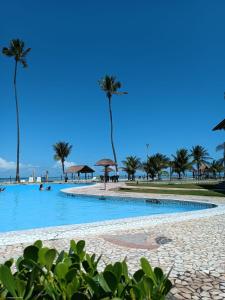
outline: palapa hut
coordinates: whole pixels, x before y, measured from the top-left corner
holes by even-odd
[[[68,174],[69,173],[73,173],[71,174],[77,173],[79,178],[80,178],[80,174],[85,174],[85,179],[87,179],[87,174],[91,174],[91,177],[93,177],[93,173],[96,171],[94,170],[88,166],[86,165],[75,165],[77,166],[72,166],[68,168],[68,169],[64,172]]]
[[[198,175],[198,170],[195,168],[193,166],[191,170],[193,174],[193,178],[197,178],[198,176],[199,175],[200,177],[205,176],[203,177],[207,177],[209,176],[210,166],[208,164],[204,163],[203,162],[200,166],[199,171],[200,171],[200,175],[199,173]]]
[[[104,168],[104,190],[106,190],[106,184],[107,170],[110,166],[114,166],[116,165],[114,161],[110,159],[102,159],[100,160],[94,165],[99,166],[105,167]]]

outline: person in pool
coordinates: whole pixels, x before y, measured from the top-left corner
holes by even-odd
[[[5,191],[5,187],[1,188],[0,187],[0,192],[1,192]]]
[[[45,189],[48,191],[52,190],[51,189],[51,186],[49,186]]]
[[[44,190],[43,184],[40,184],[39,189],[40,191]]]

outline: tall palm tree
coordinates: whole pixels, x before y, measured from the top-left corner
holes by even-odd
[[[173,159],[172,164],[172,171],[178,174],[179,179],[181,179],[181,174],[185,175],[185,171],[189,170],[191,166],[189,159],[190,155],[189,157],[188,150],[183,148],[177,150],[175,155],[172,155]]]
[[[57,143],[53,145],[53,148],[55,152],[54,159],[57,161],[61,161],[62,167],[62,171],[64,175],[65,173],[65,160],[69,155],[71,153],[72,147],[69,143],[60,141],[60,142]]]
[[[116,77],[114,76],[105,75],[99,82],[100,88],[106,93],[106,97],[108,98],[109,109],[110,123],[110,135],[112,150],[114,158],[115,164],[116,162],[115,168],[116,166],[116,172],[118,172],[117,156],[116,154],[113,137],[113,124],[112,107],[111,100],[112,102],[112,97],[114,94],[119,95],[123,94],[127,94],[127,92],[118,92],[118,88],[119,90],[121,87],[121,83],[118,81],[116,81]]]
[[[201,177],[201,173],[200,168],[202,164],[208,164],[208,160],[210,159],[208,151],[203,147],[199,145],[197,145],[192,147],[190,155],[193,158],[192,163],[196,165],[197,169],[197,177],[199,178]]]
[[[31,48],[29,48],[25,49],[25,44],[22,40],[18,39],[12,39],[10,43],[9,48],[5,47],[2,49],[2,53],[8,57],[12,57],[15,59],[14,80],[13,78],[14,88],[15,98],[16,110],[16,114],[17,134],[17,146],[16,167],[16,181],[19,182],[20,180],[20,174],[19,170],[20,162],[20,132],[19,111],[19,104],[17,92],[17,72],[18,64],[21,64],[24,68],[28,67],[26,60],[26,55],[30,52]]]
[[[135,174],[137,170],[141,168],[141,163],[139,158],[135,156],[130,156],[126,157],[126,160],[122,161],[122,162],[124,166],[123,170],[128,173],[128,180],[135,180]]]
[[[224,168],[224,179],[225,177],[225,142],[221,144],[216,147],[216,151],[221,151],[222,149],[223,153],[223,158],[221,160],[223,164]]]

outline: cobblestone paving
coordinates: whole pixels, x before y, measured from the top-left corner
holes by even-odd
[[[156,224],[129,229],[127,227],[115,230],[109,233],[112,239],[110,241],[103,235],[96,232],[96,235],[90,235],[79,233],[71,237],[77,240],[82,238],[86,239],[87,249],[90,252],[95,252],[103,255],[102,260],[102,267],[107,263],[122,259],[126,256],[132,274],[139,266],[139,261],[142,256],[147,257],[153,266],[161,266],[166,272],[173,266],[170,278],[174,284],[172,292],[173,299],[186,299],[201,300],[211,299],[220,300],[225,299],[225,213],[197,219],[188,219],[184,221],[178,219],[173,222]],[[146,246],[135,248],[133,244],[129,248],[126,243],[124,244],[113,243],[113,238],[117,239],[124,235],[128,236],[131,242],[132,237],[137,238],[138,234],[141,236],[148,236],[150,240],[155,240],[160,237],[166,237],[169,242],[156,247],[144,249]],[[17,244],[5,245],[0,246],[0,260],[3,261],[11,256],[16,257],[20,255],[26,243],[15,243]],[[45,245],[57,247],[59,250],[63,248],[68,248],[70,238],[57,238],[44,241]],[[218,199],[221,204],[222,199]],[[215,202],[218,200],[213,197]]]

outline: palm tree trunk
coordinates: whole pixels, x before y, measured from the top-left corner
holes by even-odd
[[[114,145],[113,136],[113,120],[112,115],[111,100],[111,96],[112,95],[108,96],[109,102],[109,106],[110,122],[110,127],[111,131],[110,129],[111,135],[110,133],[111,141],[112,148],[114,159],[114,161],[116,165],[115,166],[116,170],[116,174],[118,173],[118,169],[117,160],[116,153]]]
[[[16,59],[15,63],[14,80],[14,88],[15,96],[16,110],[16,114],[17,132],[17,153],[16,170],[16,182],[20,182],[19,167],[20,149],[20,132],[19,115],[19,107],[17,93],[16,78],[17,80],[17,66],[18,62]]]
[[[63,175],[65,174],[65,169],[64,160],[62,160],[61,163],[62,163],[62,167]]]

